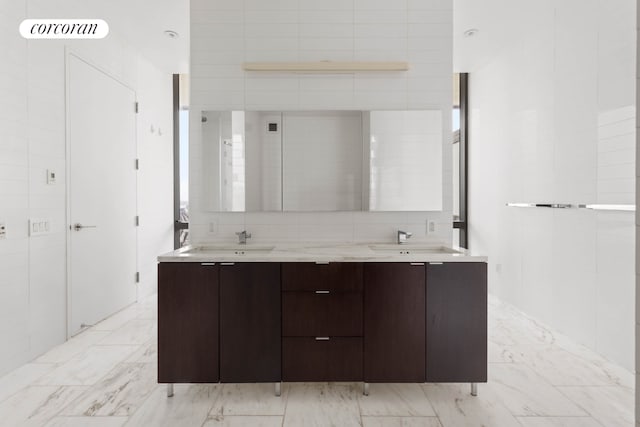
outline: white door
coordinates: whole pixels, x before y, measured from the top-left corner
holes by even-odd
[[[84,325],[92,325],[135,301],[137,289],[135,278],[137,259],[136,200],[136,173],[135,168],[136,144],[135,92],[108,75],[70,54],[68,59],[68,96],[69,232],[69,336],[78,333]]]

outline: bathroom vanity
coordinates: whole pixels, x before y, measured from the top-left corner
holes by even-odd
[[[261,246],[249,244],[204,247],[186,247],[158,258],[158,382],[169,384],[169,396],[173,393],[172,383],[205,383],[274,382],[279,395],[281,382],[312,381],[362,381],[367,394],[369,382],[469,382],[475,395],[475,383],[487,381],[487,258],[445,248],[405,245],[291,245]]]

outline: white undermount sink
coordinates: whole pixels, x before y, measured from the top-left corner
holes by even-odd
[[[257,254],[263,254],[270,253],[274,248],[274,246],[241,245],[230,245],[228,246],[203,246],[190,249],[184,252],[186,254],[211,254],[234,255]]]
[[[369,245],[369,248],[376,253],[387,254],[407,255],[416,254],[459,254],[460,252],[454,249],[440,246],[436,247],[432,246],[418,246],[397,244],[395,245]]]

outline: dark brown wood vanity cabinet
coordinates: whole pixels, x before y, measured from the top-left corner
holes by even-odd
[[[426,268],[424,263],[410,263],[368,263],[364,267],[364,382],[425,382],[425,377],[425,284]]]
[[[426,363],[426,382],[487,382],[487,263],[459,263],[432,263],[427,266],[426,325],[427,346]]]
[[[218,266],[176,262],[177,263],[159,263],[158,271],[158,383],[214,383],[219,381],[218,313],[219,297]]]
[[[282,361],[284,381],[363,381],[363,263],[282,263],[282,320],[283,348]]]
[[[221,263],[219,276],[220,282],[220,378],[221,382],[239,383],[244,382],[281,382],[281,279],[279,263]]]

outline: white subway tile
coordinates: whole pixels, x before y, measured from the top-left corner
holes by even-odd
[[[260,10],[247,9],[244,14],[244,22],[248,24],[251,23],[264,23],[268,24],[283,23],[291,23],[295,24],[299,22],[297,10],[270,10],[258,9]]]
[[[351,24],[353,21],[353,14],[349,13],[346,13],[342,10],[328,10],[306,9],[301,9],[299,12],[299,20],[300,24],[317,23],[347,24]]]
[[[380,24],[381,26],[391,24],[406,24],[408,17],[406,10],[400,9],[356,9],[354,16],[354,22],[357,24]]]

